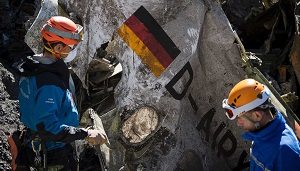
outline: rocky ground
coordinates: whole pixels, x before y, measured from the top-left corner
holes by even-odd
[[[1,124],[0,133],[0,170],[10,170],[10,167],[9,162],[11,158],[9,151],[9,147],[7,143],[7,136],[21,126],[21,124],[19,118],[19,104],[17,98],[17,78],[19,78],[7,69],[7,64],[4,60],[0,60],[0,119],[0,126]]]
[[[0,140],[0,170],[11,170],[10,166],[11,156],[9,152],[9,146],[7,143],[7,138],[11,133],[20,128],[22,128],[22,125],[19,119],[19,115],[18,90],[18,81],[19,77],[14,71],[11,66],[13,59],[23,56],[25,56],[31,53],[29,49],[25,44],[23,40],[25,33],[24,22],[34,15],[35,10],[37,6],[36,1],[28,0],[23,1],[7,0],[0,0],[0,70]]]

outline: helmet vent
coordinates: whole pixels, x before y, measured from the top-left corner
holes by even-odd
[[[257,95],[257,98],[262,99],[262,93],[261,93]]]

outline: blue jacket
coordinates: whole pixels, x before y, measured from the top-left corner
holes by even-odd
[[[266,170],[279,171],[300,171],[300,151],[299,142],[293,131],[287,124],[281,113],[278,112],[275,119],[264,128],[261,130],[254,132],[247,132],[242,136],[247,140],[253,140],[252,148],[250,150],[250,171],[262,171]]]
[[[72,94],[69,90],[69,82],[70,74],[67,67],[63,61],[59,60],[51,64],[46,64],[36,63],[27,60],[23,67],[22,77],[20,78],[19,85],[19,97],[21,120],[28,128],[34,132],[37,132],[40,138],[46,141],[46,148],[49,150],[61,147],[65,145],[65,143],[69,143],[77,139],[84,139],[87,135],[86,131],[78,128],[79,120],[78,112],[73,99]]]

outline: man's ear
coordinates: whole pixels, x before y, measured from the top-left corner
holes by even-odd
[[[64,47],[65,46],[61,43],[59,43],[57,44],[52,48],[57,52],[60,52]]]
[[[252,116],[254,120],[254,121],[258,122],[262,120],[263,115],[262,111],[256,111],[252,112],[252,114],[254,116]]]

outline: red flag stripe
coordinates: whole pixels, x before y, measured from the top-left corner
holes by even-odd
[[[140,39],[148,48],[154,55],[162,65],[166,68],[171,64],[173,60],[167,52],[163,47],[156,39],[143,23],[139,21],[139,19],[135,16],[133,15],[125,21],[125,23]]]

